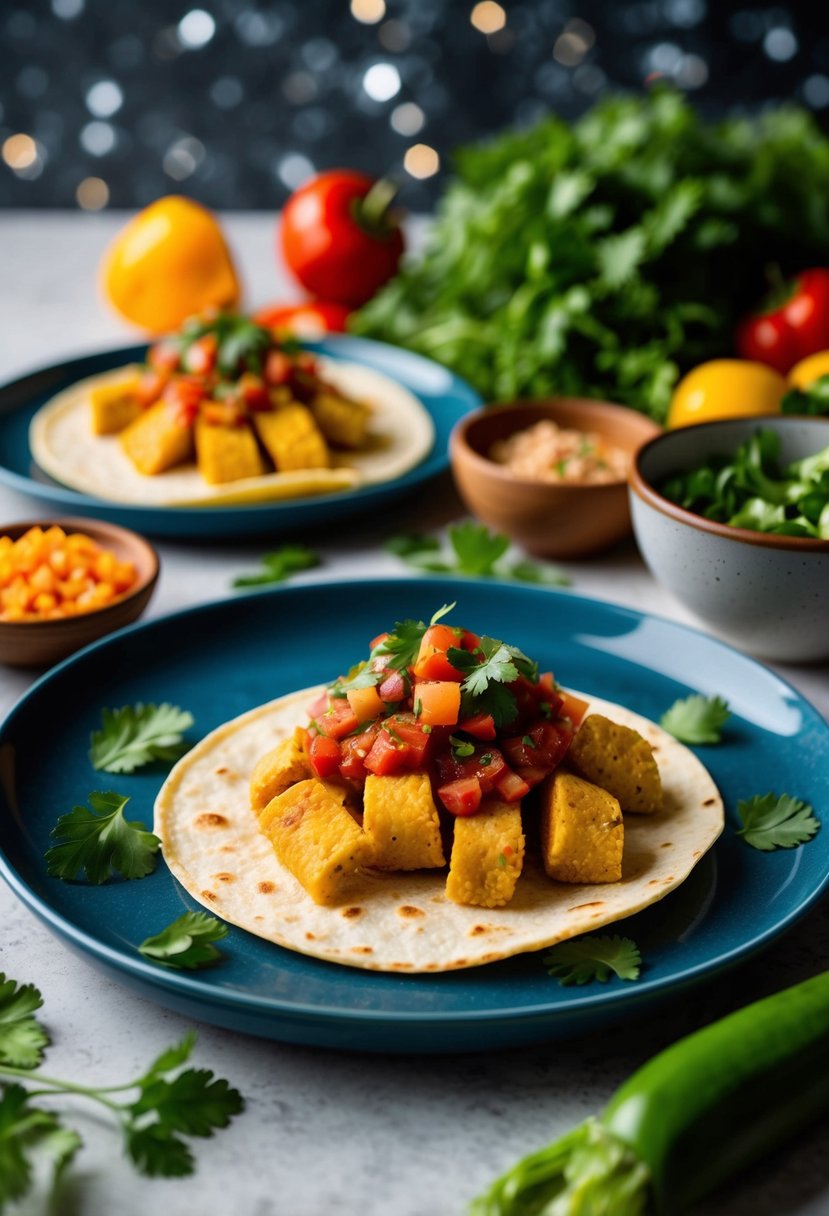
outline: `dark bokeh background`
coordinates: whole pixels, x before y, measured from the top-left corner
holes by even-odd
[[[218,208],[275,208],[314,169],[349,163],[374,173],[399,172],[405,184],[403,201],[415,211],[432,205],[456,144],[493,132],[505,124],[527,124],[548,108],[573,118],[609,89],[637,89],[660,74],[687,91],[709,115],[792,99],[809,107],[829,125],[829,4],[736,4],[713,0],[483,0],[183,0],[0,0],[0,206],[133,207],[178,190]]]

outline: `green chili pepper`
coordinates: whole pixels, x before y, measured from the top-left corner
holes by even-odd
[[[616,1091],[600,1118],[588,1120],[555,1143],[524,1158],[472,1204],[471,1216],[646,1216],[685,1211],[726,1180],[829,1110],[829,971],[744,1008],[672,1045],[644,1065]]]

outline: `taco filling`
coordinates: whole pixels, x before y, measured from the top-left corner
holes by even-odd
[[[708,772],[694,754],[657,725],[615,703],[566,691],[515,646],[447,623],[443,610],[430,622],[406,621],[373,639],[363,660],[329,685],[290,693],[237,717],[205,737],[173,768],[156,801],[155,825],[169,869],[193,897],[216,914],[278,945],[330,961],[375,970],[425,972],[476,966],[543,947],[617,921],[654,903],[683,883],[724,827],[722,801]]]

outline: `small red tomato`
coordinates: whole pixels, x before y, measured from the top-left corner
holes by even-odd
[[[365,174],[350,170],[331,170],[318,175],[301,187],[290,197],[283,210],[280,231],[281,250],[285,261],[302,285],[315,296],[352,307],[365,303],[396,272],[404,247],[401,229],[387,211],[396,191],[385,179],[376,182]]]
[[[744,319],[737,330],[736,343],[739,354],[744,358],[764,363],[784,375],[801,359],[829,348],[829,268],[813,268],[804,271],[786,284],[765,309]]]
[[[351,310],[343,304],[322,300],[311,300],[299,304],[291,305],[270,305],[259,310],[253,317],[255,323],[278,333],[290,333],[302,338],[311,340],[318,339],[331,332],[345,332],[347,319]]]

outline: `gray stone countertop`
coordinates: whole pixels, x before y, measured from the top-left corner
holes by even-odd
[[[829,957],[829,915],[824,901],[755,960],[706,984],[656,1016],[569,1042],[537,1048],[447,1058],[361,1055],[280,1045],[201,1025],[195,1061],[230,1079],[247,1097],[247,1112],[213,1140],[196,1143],[198,1173],[182,1181],[151,1181],[136,1176],[125,1162],[115,1133],[77,1107],[76,1124],[86,1139],[60,1202],[61,1216],[138,1216],[152,1209],[174,1216],[217,1210],[253,1216],[460,1216],[467,1201],[506,1165],[600,1109],[618,1083],[656,1050],[736,1006],[818,972]],[[57,360],[132,342],[134,336],[108,312],[95,293],[95,270],[104,245],[125,217],[8,211],[0,217],[3,281],[0,290],[0,380]],[[154,1055],[185,1032],[187,1020],[134,996],[64,947],[3,886],[0,890],[0,971],[41,987],[52,1042],[49,1072],[103,1084],[137,1075]],[[829,1211],[829,1130],[824,1124],[705,1204],[705,1216],[812,1216]],[[408,503],[385,521],[350,525],[339,534],[313,538],[324,565],[299,581],[402,573],[399,563],[380,548],[388,533],[440,527],[463,513],[447,480],[429,495],[429,507]],[[230,577],[255,563],[262,546],[241,541],[216,548],[160,543],[163,571],[148,619],[184,606],[230,595]],[[690,623],[689,614],[652,580],[631,541],[595,561],[565,564],[577,592]],[[291,296],[273,251],[274,219],[240,212],[223,218],[253,306]],[[828,667],[776,666],[777,670],[829,717]],[[0,717],[34,679],[31,673],[0,670]],[[27,518],[34,504],[0,489],[0,522]],[[21,1213],[41,1210],[35,1201],[20,1206]]]

